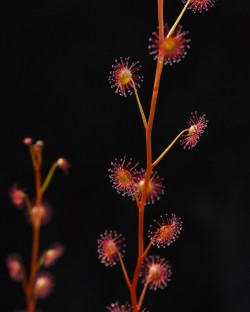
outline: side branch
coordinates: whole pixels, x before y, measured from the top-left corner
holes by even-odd
[[[164,37],[164,19],[163,12],[164,0],[158,0],[158,20],[159,36],[159,37],[161,41]]]
[[[170,37],[172,35],[180,21],[185,12],[187,8],[190,3],[191,0],[188,0],[181,12],[179,16],[177,18],[175,22],[170,30],[167,35],[166,38]]]
[[[184,130],[180,132],[177,136],[169,145],[156,160],[153,162],[152,167],[154,168],[166,154],[172,147],[176,142],[187,130]]]
[[[144,299],[148,285],[149,284],[149,280],[147,280],[146,283],[145,283],[140,296],[139,303],[138,301],[138,306],[139,310],[141,309],[142,303]]]
[[[45,192],[51,180],[58,165],[56,161],[51,167],[45,180],[42,186],[41,191],[43,193]]]
[[[140,101],[139,97],[134,81],[132,80],[133,87],[135,94],[138,105],[141,115],[144,127],[145,129],[147,126],[147,121],[144,113],[143,108]]]
[[[129,289],[131,288],[131,283],[127,273],[127,270],[126,269],[120,253],[118,252],[120,251],[117,251],[121,266],[124,276],[126,283]]]

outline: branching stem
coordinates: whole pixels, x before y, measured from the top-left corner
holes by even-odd
[[[140,272],[143,261],[146,255],[144,251],[144,212],[147,195],[147,190],[152,170],[152,142],[151,137],[156,106],[158,95],[160,82],[163,66],[163,58],[159,53],[156,68],[154,84],[152,94],[149,116],[148,121],[145,127],[146,147],[146,161],[147,163],[145,175],[144,185],[139,205],[138,206],[138,258],[136,266],[133,277],[132,284],[130,290],[133,312],[139,312],[145,293],[141,298],[139,306],[138,304],[136,291]],[[158,20],[159,38],[162,39],[164,38],[164,23],[163,10],[164,0],[158,0]]]
[[[138,105],[141,115],[144,127],[145,129],[147,126],[147,121],[144,113],[143,108],[140,101],[139,96],[134,82],[132,79],[132,83],[133,85],[134,91]]]
[[[139,311],[142,305],[143,300],[145,296],[147,288],[149,283],[149,278],[144,285],[143,289],[142,290],[138,305]]]
[[[124,276],[126,283],[129,289],[131,288],[131,283],[127,273],[127,271],[122,258],[121,254],[120,254],[118,250],[117,252],[120,262],[121,266]]]
[[[177,136],[168,146],[154,162],[153,161],[152,167],[154,168],[167,153],[172,147],[176,142],[187,130],[184,130],[180,132]]]
[[[148,120],[146,119],[137,91],[133,81],[133,86],[135,94],[145,130],[146,158],[146,169],[143,190],[140,199],[135,196],[136,202],[138,209],[138,257],[131,284],[120,255],[119,256],[125,277],[125,279],[129,289],[132,303],[133,312],[139,312],[141,308],[147,289],[149,281],[146,282],[140,296],[139,300],[138,302],[136,291],[142,264],[152,245],[152,239],[144,250],[144,211],[147,198],[147,190],[153,168],[155,167],[166,154],[185,131],[180,132],[178,135],[154,162],[152,162],[152,131],[156,107],[164,61],[164,57],[159,51],[158,55],[151,101]],[[158,0],[158,22],[159,40],[160,42],[164,40],[164,13],[163,15],[164,0]],[[167,38],[171,36],[175,30],[184,13],[189,5],[191,0],[188,0],[166,37]]]
[[[53,176],[55,171],[58,166],[57,162],[55,162],[51,167],[44,182],[42,186],[42,189],[41,190],[43,194],[46,190]]]

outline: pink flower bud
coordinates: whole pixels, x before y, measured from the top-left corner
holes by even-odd
[[[186,129],[187,134],[184,134],[185,138],[180,141],[183,146],[184,149],[189,149],[195,147],[208,124],[208,120],[205,119],[206,115],[204,114],[200,117],[198,117],[197,112],[195,112],[191,114],[191,117],[189,123],[188,121],[189,128]]]
[[[50,273],[46,272],[40,272],[42,273],[38,273],[38,274],[35,281],[33,291],[35,296],[39,299],[43,299],[49,296],[53,290],[54,288],[54,279]]]
[[[121,234],[118,234],[114,231],[110,230],[110,231],[106,230],[103,235],[101,233],[100,237],[97,242],[98,242],[98,250],[99,258],[104,265],[109,266],[114,266],[119,260],[119,258],[118,253],[119,253],[121,257],[124,252],[124,247],[125,247],[124,243],[124,239]]]
[[[111,168],[109,169],[110,175],[109,174],[110,182],[112,183],[118,194],[131,196],[133,197],[134,191],[134,186],[135,177],[137,172],[136,168],[138,164],[138,163],[132,165],[131,161],[132,161],[131,157],[128,161],[125,156],[123,158],[119,160],[116,158],[114,162],[111,162]]]
[[[152,171],[151,176],[148,183],[146,193],[146,204],[154,204],[155,200],[159,200],[161,195],[163,195],[165,187],[163,183],[163,178],[162,178],[158,175],[156,171]],[[135,186],[139,197],[140,199],[145,188],[144,183],[145,185],[145,171],[146,170],[142,169],[137,174],[137,176],[135,180]]]
[[[199,13],[202,13],[204,11],[208,11],[209,7],[213,7],[215,2],[215,0],[191,0],[188,8],[191,9],[195,14],[198,10]],[[183,3],[186,4],[187,2],[187,0],[183,0]]]
[[[24,204],[24,200],[26,195],[25,194],[21,189],[19,189],[15,186],[13,186],[10,190],[10,195],[11,201],[14,206],[18,208],[22,208]]]
[[[23,142],[25,145],[29,145],[32,144],[32,138],[28,137],[24,138]]]
[[[23,267],[21,257],[19,254],[11,254],[7,256],[6,262],[9,272],[9,274],[12,280],[16,281],[20,281],[22,278],[23,271]]]
[[[57,163],[58,167],[62,169],[65,174],[68,174],[69,172],[69,170],[71,167],[70,163],[65,159],[63,158],[59,158],[57,161]]]
[[[51,220],[53,216],[53,210],[51,205],[44,201],[43,202],[40,206],[36,206],[32,207],[31,214],[31,216],[28,216],[30,221],[33,223],[40,223],[41,225],[45,225],[49,223]]]
[[[163,289],[164,288],[166,287],[168,283],[171,279],[172,271],[171,272],[171,267],[165,259],[158,256],[148,256],[150,257],[146,258],[144,262],[142,268],[142,272],[141,274],[143,277],[142,283],[149,283],[149,288],[155,290],[159,288]]]
[[[190,39],[187,39],[186,36],[188,33],[188,31],[182,31],[182,26],[178,25],[176,29],[171,36],[167,36],[169,32],[169,28],[166,23],[164,30],[164,39],[160,40],[158,32],[153,32],[153,38],[149,38],[150,44],[148,47],[152,56],[153,54],[155,61],[160,57],[164,59],[164,64],[172,65],[179,62],[184,58],[187,53],[187,51],[190,47],[189,45]]]
[[[64,252],[64,246],[60,243],[53,243],[55,244],[51,245],[49,249],[45,251],[42,257],[42,265],[45,267],[49,267],[53,265],[62,255]]]
[[[174,242],[179,235],[182,228],[182,222],[180,218],[177,218],[173,213],[171,218],[169,220],[166,213],[165,217],[164,219],[162,215],[160,221],[155,221],[155,226],[151,225],[149,230],[151,241],[153,245],[157,245],[159,248],[168,246]]]
[[[110,71],[109,82],[111,84],[111,88],[115,88],[115,93],[117,93],[121,95],[122,96],[126,97],[126,93],[132,94],[134,90],[134,87],[140,87],[139,81],[140,83],[143,79],[143,76],[138,75],[137,73],[139,70],[141,66],[136,62],[129,65],[130,58],[128,57],[123,59],[122,56],[119,61],[115,60],[116,64],[112,66],[112,71]]]

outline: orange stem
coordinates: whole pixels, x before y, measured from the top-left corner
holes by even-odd
[[[33,226],[33,238],[32,255],[31,262],[30,275],[29,282],[27,286],[28,306],[28,312],[34,312],[35,310],[35,298],[33,294],[33,287],[37,271],[37,263],[39,247],[40,226],[36,227],[37,226]]]
[[[141,308],[142,304],[143,301],[145,296],[148,285],[149,284],[149,280],[147,280],[146,283],[145,283],[142,291],[141,294],[138,305],[139,309]]]
[[[33,293],[33,288],[36,276],[37,271],[38,255],[39,251],[40,231],[40,216],[34,216],[30,215],[31,219],[33,228],[32,254],[31,258],[30,273],[29,280],[27,284],[26,290],[26,294],[27,308],[28,312],[34,312],[36,307],[36,299]],[[34,169],[35,175],[36,195],[36,199],[35,204],[37,207],[41,205],[42,199],[41,176],[41,163],[42,159],[41,154],[41,149],[36,156],[36,160]]]
[[[129,278],[127,272],[126,268],[122,259],[122,257],[118,250],[117,251],[118,255],[122,269],[124,276],[126,282],[129,289],[131,287],[131,283]]]
[[[145,293],[143,295],[140,299],[139,305],[138,302],[136,291],[140,272],[143,261],[147,254],[151,246],[150,243],[144,252],[144,212],[147,195],[147,190],[152,170],[152,143],[151,136],[157,101],[160,82],[163,66],[163,57],[158,54],[158,59],[157,63],[154,83],[148,121],[145,126],[146,146],[146,160],[147,164],[146,168],[144,185],[140,202],[137,203],[138,209],[138,257],[136,266],[133,277],[132,283],[130,289],[130,293],[132,304],[133,312],[139,312]],[[158,18],[159,40],[164,40],[164,21],[163,10],[164,0],[158,0]]]

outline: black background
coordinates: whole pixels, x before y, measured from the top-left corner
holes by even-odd
[[[20,284],[10,281],[5,265],[6,254],[14,252],[22,253],[27,266],[30,258],[31,229],[21,212],[12,207],[8,195],[10,187],[15,183],[25,188],[32,198],[34,194],[33,173],[28,151],[21,141],[27,136],[45,141],[43,175],[57,158],[66,157],[73,166],[68,177],[58,170],[45,196],[54,207],[54,220],[41,231],[41,250],[58,239],[65,245],[66,253],[51,270],[55,277],[57,285],[52,295],[44,301],[38,302],[42,311],[105,311],[106,306],[117,300],[123,303],[130,299],[119,266],[108,268],[99,263],[96,247],[99,235],[107,229],[114,229],[125,236],[127,246],[124,260],[131,276],[136,258],[137,240],[136,236],[137,214],[135,204],[128,198],[119,197],[111,186],[108,176],[109,163],[116,157],[130,156],[143,167],[145,163],[145,142],[143,128],[134,96],[122,98],[110,89],[107,78],[115,58],[130,56],[132,60],[139,60],[143,66],[141,71],[145,78],[139,93],[146,113],[148,112],[156,63],[147,51],[148,39],[157,26],[156,1],[108,1],[52,0],[48,1],[8,1],[1,11],[1,72],[2,80],[0,124],[1,148],[0,175],[0,243],[1,247],[0,270],[0,310],[6,312],[25,308],[25,303]],[[153,247],[152,254],[159,254],[170,261],[173,271],[173,278],[167,289],[148,293],[144,304],[150,312],[169,311],[195,311],[246,312],[250,310],[250,252],[249,245],[250,223],[249,170],[249,60],[249,1],[228,1],[216,1],[215,6],[203,14],[187,12],[180,23],[190,31],[191,47],[185,59],[179,64],[164,68],[153,130],[153,153],[155,158],[186,124],[192,111],[206,114],[210,124],[196,148],[184,152],[178,143],[158,166],[157,171],[165,178],[166,192],[159,202],[146,208],[146,230],[154,219],[167,212],[174,213],[183,219],[183,230],[176,243],[163,251]],[[182,2],[166,1],[165,20],[172,24],[182,8]]]

